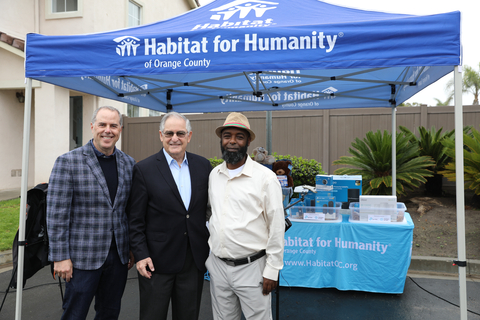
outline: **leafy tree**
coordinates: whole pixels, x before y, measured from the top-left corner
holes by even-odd
[[[392,195],[392,145],[391,134],[386,131],[382,133],[379,129],[376,133],[368,132],[363,140],[356,138],[348,152],[354,156],[342,156],[340,159],[333,162],[334,165],[343,165],[352,166],[335,170],[334,174],[345,175],[362,175],[362,194],[385,195]],[[396,148],[397,153],[396,160],[396,191],[398,195],[405,194],[407,190],[413,190],[426,182],[425,177],[429,177],[433,174],[428,168],[432,167],[435,163],[430,156],[420,156],[418,145],[410,142],[408,137],[401,133],[397,133]]]
[[[403,103],[397,106],[401,107],[405,107],[420,106],[424,104],[416,102],[410,103],[411,102],[407,103],[403,102],[405,103]]]
[[[464,179],[466,187],[474,191],[476,195],[480,195],[480,132],[472,128],[470,133],[463,133],[464,145],[463,151],[464,157]],[[438,172],[443,175],[450,181],[456,181],[455,166],[455,143],[453,139],[446,139],[442,142],[447,148],[446,153],[453,159],[445,166],[445,170]]]
[[[479,71],[474,70],[471,66],[465,66],[463,70],[462,87],[462,92],[467,93],[472,93],[474,96],[473,105],[479,105],[480,83],[480,62],[479,65]],[[454,84],[454,80],[452,79],[446,84],[447,90],[452,91]],[[453,96],[453,92],[451,92],[450,95]]]

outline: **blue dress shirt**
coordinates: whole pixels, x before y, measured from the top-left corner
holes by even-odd
[[[175,159],[173,159],[163,148],[163,151],[170,169],[173,177],[178,189],[185,207],[188,210],[191,198],[191,182],[188,161],[185,153],[184,159],[182,163],[181,168]]]

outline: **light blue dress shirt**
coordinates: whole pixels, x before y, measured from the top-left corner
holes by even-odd
[[[185,207],[188,210],[191,198],[191,182],[188,161],[185,153],[184,159],[182,163],[181,168],[175,159],[173,159],[163,148],[163,151],[170,169],[173,177],[178,189]]]

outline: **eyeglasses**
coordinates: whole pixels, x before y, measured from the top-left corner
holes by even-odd
[[[179,138],[185,138],[185,137],[187,134],[187,132],[183,131],[174,132],[170,131],[165,131],[167,132],[163,132],[163,135],[167,138],[171,138],[175,135]]]

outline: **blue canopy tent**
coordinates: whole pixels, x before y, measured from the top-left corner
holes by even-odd
[[[26,63],[26,77],[61,86],[163,112],[171,110],[183,112],[222,112],[240,108],[242,111],[380,107],[390,107],[406,100],[422,89],[453,70],[453,66],[460,64],[460,13],[456,12],[429,16],[417,16],[372,12],[340,7],[314,0],[290,1],[274,1],[218,0],[208,5],[168,20],[142,26],[103,33],[72,36],[48,36],[29,34],[27,38]]]
[[[395,107],[461,65],[460,12],[423,16],[382,13],[341,7],[315,0],[290,1],[286,0],[267,1],[257,0],[218,0],[179,16],[152,24],[102,33],[68,36],[46,36],[32,33],[27,36],[25,69],[27,79],[22,188],[22,202],[25,198],[28,173],[28,145],[31,99],[31,78],[67,88],[159,111],[198,112],[259,111],[377,107],[392,108],[392,125],[395,129]],[[463,155],[461,84],[461,72],[455,72],[456,92],[457,190],[459,241],[459,261],[465,261],[463,190]],[[462,319],[466,319],[466,268],[459,268]],[[21,291],[16,297],[21,303]],[[392,153],[395,168],[395,149]],[[25,217],[21,213],[20,226]]]

